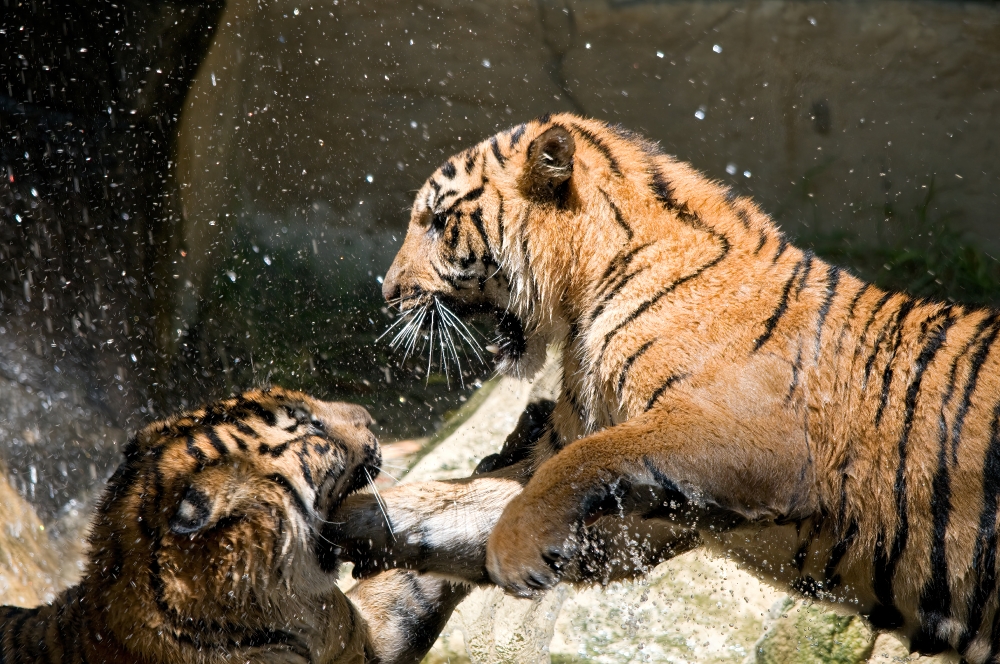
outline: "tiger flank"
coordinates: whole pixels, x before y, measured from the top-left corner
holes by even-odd
[[[410,322],[430,308],[492,315],[497,323],[496,363],[500,372],[529,378],[541,367],[547,345],[562,346],[563,389],[517,480],[505,483],[508,499],[477,500],[476,480],[438,484],[439,504],[433,507],[433,486],[400,486],[384,494],[395,540],[410,548],[386,553],[380,564],[448,572],[429,558],[464,560],[463,566],[523,597],[545,590],[561,579],[602,581],[627,576],[699,544],[734,558],[768,582],[860,612],[878,629],[896,630],[923,654],[953,649],[973,664],[1000,661],[1000,611],[997,588],[997,521],[1000,474],[1000,314],[991,310],[923,300],[881,290],[793,245],[752,201],[705,177],[631,131],[563,113],[520,125],[447,160],[416,194],[407,236],[384,281],[384,295]],[[419,512],[436,515],[451,538],[442,538],[411,507],[411,496],[422,491]],[[343,516],[373,511],[371,501],[359,495],[344,504]],[[351,555],[376,557],[358,542]]]
[[[318,531],[328,511],[379,472],[380,450],[368,426],[373,421],[362,407],[316,400],[297,392],[274,388],[252,391],[146,426],[127,444],[124,461],[108,483],[90,531],[90,556],[82,583],[65,591],[53,604],[32,609],[0,607],[0,662],[125,663],[209,663],[255,662],[292,663],[417,662],[430,645],[413,623],[444,624],[455,603],[450,583],[393,571],[354,587],[349,598],[336,587],[338,560],[327,550],[320,553]]]

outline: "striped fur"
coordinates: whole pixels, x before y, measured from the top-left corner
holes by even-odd
[[[297,392],[274,388],[252,391],[146,426],[127,444],[125,460],[108,483],[91,528],[89,559],[82,582],[61,594],[53,604],[31,609],[0,607],[0,663],[13,664],[32,662],[90,663],[337,662],[415,662],[429,646],[412,637],[414,615],[433,625],[451,612],[450,585],[418,580],[403,572],[386,573],[373,588],[361,583],[349,598],[336,586],[338,561],[323,545],[319,532],[328,511],[379,471],[380,451],[368,427],[372,421],[362,407],[316,400]]]
[[[887,293],[791,244],[756,205],[658,150],[655,145],[620,127],[565,114],[521,124],[447,160],[417,194],[406,239],[385,279],[384,295],[404,309],[420,308],[436,298],[458,312],[491,312],[506,319],[497,362],[504,373],[531,377],[551,343],[563,347],[564,386],[535,454],[535,475],[511,502],[465,505],[494,527],[485,553],[454,555],[484,555],[490,578],[515,594],[532,594],[566,577],[594,539],[589,524],[605,514],[632,510],[634,523],[659,523],[672,534],[649,540],[664,548],[648,557],[651,563],[698,543],[736,557],[767,581],[856,610],[878,628],[897,630],[921,653],[955,649],[970,663],[1000,662],[1000,612],[997,589],[997,519],[1000,478],[1000,316],[993,311]],[[385,499],[405,512],[405,487]],[[454,488],[439,509],[456,511]]]

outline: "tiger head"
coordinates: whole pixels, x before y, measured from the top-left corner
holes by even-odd
[[[188,636],[224,630],[238,640],[269,625],[294,623],[304,602],[318,605],[335,590],[336,566],[322,546],[319,531],[328,514],[346,495],[369,483],[379,471],[380,449],[368,427],[373,421],[361,406],[316,400],[298,392],[275,388],[251,391],[146,426],[127,444],[124,461],[110,480],[92,527],[90,568],[84,581],[109,609],[109,623],[122,634],[141,634],[164,629]]]
[[[581,266],[573,235],[588,233],[586,221],[599,204],[610,214],[598,191],[613,170],[619,175],[619,164],[602,156],[599,134],[610,135],[619,142],[619,154],[641,152],[641,146],[606,124],[566,114],[543,117],[500,133],[445,161],[420,189],[413,204],[406,238],[384,279],[382,289],[387,302],[400,307],[404,321],[418,321],[407,330],[413,334],[433,319],[441,328],[433,338],[448,341],[449,323],[470,314],[483,313],[493,316],[498,339],[492,347],[499,372],[528,378],[543,365],[546,345],[563,340],[571,328],[573,295],[570,277]],[[577,150],[585,142],[586,151]]]

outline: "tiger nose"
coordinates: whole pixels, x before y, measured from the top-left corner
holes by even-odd
[[[385,300],[391,304],[400,298],[400,282],[399,275],[400,271],[397,267],[395,261],[388,271],[384,279],[382,286],[382,293]]]

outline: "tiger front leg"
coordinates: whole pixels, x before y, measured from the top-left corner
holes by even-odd
[[[491,579],[514,595],[530,596],[551,586],[573,568],[581,553],[586,555],[587,525],[607,514],[638,514],[653,519],[679,520],[693,530],[744,521],[803,518],[818,509],[811,458],[802,430],[786,417],[738,418],[707,400],[677,399],[634,419],[572,443],[540,466],[523,491],[511,501],[487,541],[487,568]],[[635,501],[634,496],[646,493],[654,498]]]

